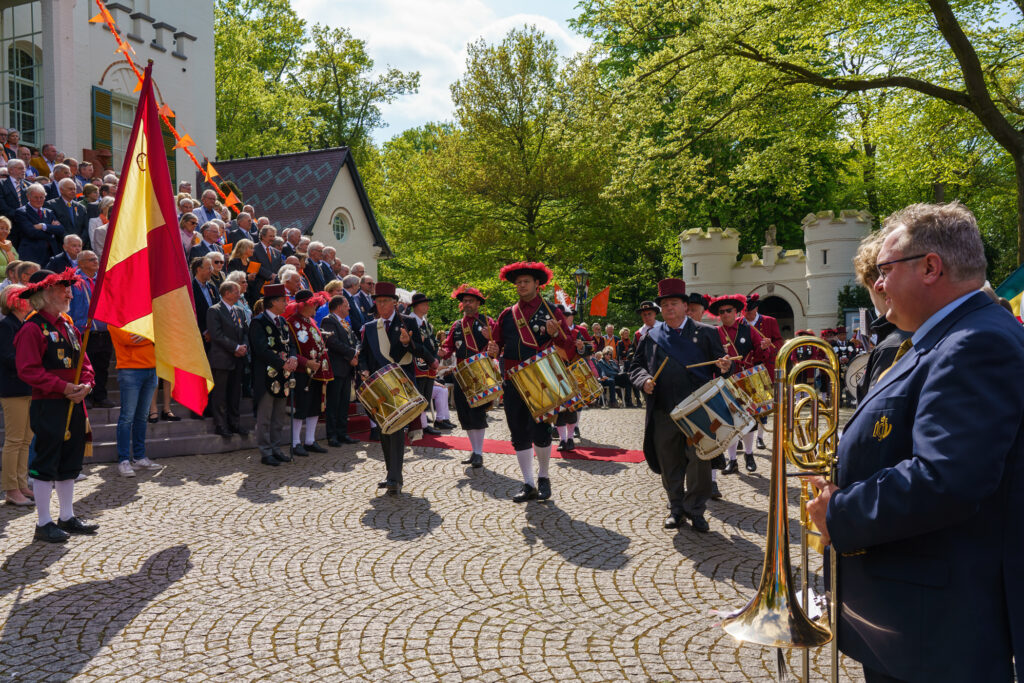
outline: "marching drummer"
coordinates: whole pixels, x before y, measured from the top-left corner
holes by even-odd
[[[709,304],[709,311],[720,318],[721,324],[718,330],[721,342],[729,356],[741,356],[733,371],[745,370],[764,363],[772,347],[772,342],[751,326],[742,315],[745,309],[747,298],[740,293],[715,297]],[[756,463],[753,453],[754,439],[756,435],[756,429],[737,438],[729,447],[728,454],[729,461],[722,474],[733,474],[738,471],[737,458],[738,441],[743,440],[746,469],[749,473],[756,471]]]
[[[555,344],[566,353],[575,346],[563,316],[547,304],[539,294],[539,288],[551,279],[552,271],[542,262],[519,262],[506,265],[500,270],[500,278],[514,285],[519,298],[517,303],[503,310],[497,321],[495,338],[488,344],[488,354],[494,358],[501,354],[504,377],[504,407],[511,438],[524,479],[523,488],[512,498],[515,503],[549,498],[551,494],[549,471],[551,448],[551,433],[546,423],[539,423],[534,420],[528,407],[508,377],[509,370]],[[536,452],[538,469],[534,474],[534,452]]]
[[[447,359],[454,355],[456,360],[461,362],[472,356],[485,352],[490,341],[494,337],[495,321],[488,316],[479,314],[479,309],[486,303],[486,298],[479,289],[464,284],[457,287],[450,296],[458,301],[463,314],[462,318],[453,322],[441,347],[440,354],[441,359]],[[456,410],[461,427],[466,431],[472,450],[470,458],[461,463],[477,468],[482,467],[483,444],[487,423],[486,413],[488,408],[486,404],[474,408],[470,407],[466,396],[459,382],[454,382],[454,398]]]
[[[772,316],[764,315],[759,312],[760,298],[759,293],[752,293],[747,300],[747,305],[744,317],[749,324],[771,342],[771,347],[767,349],[767,355],[765,363],[769,378],[774,382],[775,372],[775,354],[782,346],[784,342],[777,319]],[[762,449],[766,448],[763,438],[767,415],[763,415],[758,419],[757,434],[757,446]]]
[[[663,319],[640,342],[629,368],[630,381],[648,395],[643,450],[649,467],[661,476],[668,498],[669,515],[663,524],[666,529],[678,529],[688,517],[696,531],[707,532],[710,528],[703,515],[712,490],[711,463],[697,457],[694,446],[690,444],[670,416],[672,410],[717,373],[727,373],[731,365],[714,327],[688,319],[685,282],[675,278],[659,281],[657,302]],[[709,363],[701,367],[687,368],[693,364]]]
[[[579,357],[585,357],[593,354],[596,350],[594,341],[585,325],[574,325],[574,310],[564,305],[559,305],[557,310],[564,315],[573,347],[566,351],[569,356],[565,359],[567,364],[573,362]],[[574,434],[578,436],[578,427],[580,414],[584,408],[582,404],[575,410],[567,410],[559,413],[555,422],[559,436],[559,451],[575,451]]]
[[[291,452],[293,456],[307,456],[311,453],[328,453],[327,449],[316,442],[315,430],[320,416],[326,406],[326,384],[334,378],[330,365],[326,344],[314,319],[314,314],[321,302],[312,291],[304,289],[296,292],[294,304],[288,306],[293,309],[289,315],[286,311],[286,321],[294,337],[298,361],[305,371],[296,373],[296,384],[293,396],[292,433],[292,447]],[[301,439],[303,426],[305,426],[305,439]]]
[[[363,326],[359,355],[360,374],[364,382],[369,379],[371,374],[390,364],[398,364],[415,386],[415,367],[414,358],[427,358],[416,322],[410,317],[399,314],[396,310],[398,299],[395,284],[388,282],[377,282],[373,295],[377,317]],[[378,484],[378,488],[386,489],[389,494],[400,493],[403,483],[402,469],[404,456],[406,427],[390,434],[381,433],[380,441],[387,472],[385,480]]]

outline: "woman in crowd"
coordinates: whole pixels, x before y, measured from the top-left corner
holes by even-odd
[[[134,478],[136,469],[159,469],[160,467],[146,456],[145,447],[147,424],[146,408],[151,404],[159,381],[156,374],[154,344],[147,339],[109,325],[110,338],[115,350],[118,383],[121,402],[116,432],[119,475]]]
[[[609,399],[609,407],[613,408],[617,408],[616,385],[616,378],[619,373],[619,367],[613,356],[614,350],[611,346],[607,346],[600,352],[600,358],[594,363],[597,367],[600,382],[603,388],[608,389]]]
[[[225,270],[229,273],[241,271],[245,277],[244,279],[250,282],[255,278],[255,273],[248,273],[249,264],[254,252],[254,244],[252,240],[246,239],[240,239],[235,243]]]
[[[11,221],[6,217],[0,215],[0,278],[6,277],[7,268],[10,263],[18,259],[18,254],[12,243],[8,238],[11,231]]]
[[[105,246],[109,220],[109,213],[115,201],[114,197],[108,196],[99,201],[99,216],[89,220],[88,230],[89,234],[90,242],[101,263]]]
[[[186,253],[199,241],[199,236],[196,232],[198,224],[198,219],[195,214],[188,212],[181,215],[179,222],[179,229],[183,248]]]
[[[239,285],[241,292],[241,296],[235,306],[247,325],[251,323],[253,312],[246,298],[247,290],[253,275],[247,273],[243,270],[235,270],[228,273],[225,281],[234,282]],[[241,241],[246,242],[249,240],[242,240]],[[237,252],[237,246],[235,251]]]
[[[99,189],[94,183],[86,183],[83,187],[81,201],[85,204],[92,204],[99,200]]]
[[[19,298],[25,287],[19,284],[7,288],[0,295],[0,310],[4,317],[0,322],[0,401],[2,405],[4,420],[4,438],[2,460],[2,487],[5,493],[5,502],[12,505],[23,506],[34,505],[32,492],[28,487],[27,475],[29,448],[33,435],[30,425],[29,412],[31,401],[31,388],[18,377],[15,359],[14,337],[31,310],[28,300]]]
[[[633,407],[634,399],[637,406],[641,405],[640,391],[632,384],[626,371],[635,349],[632,343],[632,336],[629,328],[624,327],[619,330],[619,338],[617,344],[617,355],[620,371],[617,377],[617,385],[623,389],[623,396],[626,407]]]
[[[19,270],[23,262],[19,260],[12,260],[6,265],[5,277],[1,283],[0,281],[0,292],[3,292],[8,287],[16,284],[20,284]]]

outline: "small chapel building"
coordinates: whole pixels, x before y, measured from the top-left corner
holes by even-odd
[[[839,314],[838,294],[845,285],[856,285],[853,260],[860,242],[872,230],[872,215],[865,211],[842,210],[837,217],[831,210],[810,214],[803,219],[804,249],[787,250],[775,244],[773,231],[769,230],[761,254],[739,254],[739,233],[732,228],[689,229],[678,236],[687,290],[715,296],[730,293],[759,294],[761,300],[760,313],[778,318],[783,337],[792,338],[797,330],[807,328],[815,331],[836,326]]]
[[[349,148],[339,147],[296,153],[227,160],[214,162],[221,181],[232,180],[242,192],[244,204],[253,204],[259,216],[267,216],[279,235],[286,229],[297,228],[312,241],[318,241],[335,248],[341,261],[350,266],[356,262],[364,263],[368,275],[377,278],[379,261],[393,256],[376,219]],[[201,174],[197,173],[195,186],[201,190],[207,187]]]

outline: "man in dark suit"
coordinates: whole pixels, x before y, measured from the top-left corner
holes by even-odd
[[[7,166],[9,178],[0,182],[0,215],[5,216],[13,222],[15,211],[19,208],[27,205],[28,199],[26,191],[29,185],[25,179],[25,163],[18,159],[9,162]],[[16,241],[15,247],[19,246]]]
[[[66,178],[70,179],[72,175],[70,169],[67,165],[62,163],[54,165],[49,184],[45,184],[46,196],[47,201],[60,198],[59,185],[60,181]]]
[[[349,275],[342,279],[343,287],[343,293],[349,304],[349,311],[348,315],[350,324],[353,330],[360,331],[366,321],[355,298],[359,290],[359,278],[353,275]]]
[[[316,241],[309,243],[307,254],[308,255],[303,272],[310,287],[315,292],[323,291],[325,284],[323,273],[319,265],[323,252],[323,243]]]
[[[74,182],[70,177],[60,180],[58,189],[61,195],[57,198],[46,201],[44,206],[52,211],[65,230],[65,235],[76,235],[81,238],[84,249],[91,250],[88,231],[88,223],[87,210],[76,199],[77,190]]]
[[[836,485],[819,478],[812,483],[822,491],[808,506],[808,513],[838,557],[838,645],[844,653],[863,664],[866,681],[1013,681],[1015,657],[1017,680],[1024,680],[1024,471],[1024,383],[1019,380],[1024,361],[1024,328],[978,288],[985,282],[986,259],[975,217],[959,202],[942,205],[915,204],[886,218],[875,289],[885,294],[889,322],[912,335],[848,421],[839,444]]]
[[[731,367],[718,333],[714,327],[687,318],[687,300],[684,281],[677,279],[667,279],[659,282],[659,295],[655,300],[660,307],[663,321],[658,323],[641,339],[629,367],[629,374],[633,385],[648,395],[643,446],[645,458],[651,470],[660,475],[669,500],[670,514],[663,526],[674,530],[684,524],[682,517],[688,518],[697,532],[708,532],[709,526],[703,515],[712,492],[711,461],[701,460],[670,416],[671,411],[717,372],[726,374]],[[718,359],[716,364],[688,370],[685,366]],[[654,379],[660,368],[662,373]]]
[[[188,257],[190,262],[197,257],[204,257],[212,253],[218,253],[223,254],[223,249],[217,241],[219,237],[219,228],[217,224],[211,221],[204,224],[201,231],[202,239],[194,246],[189,251]]]
[[[379,311],[379,319],[364,324],[358,359],[360,374],[365,382],[372,373],[394,362],[399,365],[413,385],[415,385],[415,371],[414,358],[423,358],[424,354],[415,322],[411,318],[398,314],[395,309],[398,300],[395,284],[387,282],[379,282],[375,290],[374,299]],[[406,427],[391,434],[382,434],[380,440],[387,472],[386,479],[378,484],[378,488],[385,488],[389,494],[399,493],[403,484],[402,468],[404,456]]]
[[[250,290],[254,291],[253,298],[257,298],[261,289],[265,283],[274,281],[278,272],[282,265],[281,253],[271,246],[276,236],[276,229],[271,226],[264,226],[259,233],[259,243],[255,245],[252,257],[260,266],[251,286]]]
[[[372,277],[368,275],[363,275],[360,279],[360,288],[354,298],[355,302],[359,306],[362,317],[368,321],[374,318],[376,314],[375,309],[375,300],[373,295],[375,283]]]
[[[209,353],[210,341],[210,336],[207,326],[207,312],[213,305],[219,301],[219,295],[211,280],[213,265],[208,257],[197,257],[190,260],[190,268],[192,275],[192,283],[197,322],[204,339],[204,345]]]
[[[252,234],[253,221],[249,214],[242,212],[238,216],[232,229],[227,234],[225,240],[227,244],[236,245],[241,239],[249,239],[255,243],[259,241],[257,235]]]
[[[333,266],[336,260],[336,249],[328,246],[324,246],[321,259],[319,263],[325,285],[333,280],[340,279],[335,272]]]
[[[302,232],[296,228],[291,228],[284,231],[283,236],[285,242],[281,250],[282,259],[285,259],[298,253],[298,245],[302,238]]]
[[[244,368],[248,351],[248,332],[243,316],[235,306],[241,295],[241,289],[236,282],[224,282],[219,288],[220,300],[209,307],[206,314],[206,328],[210,336],[209,362],[213,373],[214,387],[209,396],[216,434],[229,439],[233,432],[244,436],[248,433],[240,428],[239,406]]]
[[[26,191],[28,198],[28,205],[15,210],[12,234],[17,235],[18,243],[17,249],[22,260],[32,261],[42,266],[61,251],[61,245],[65,234],[64,229],[51,210],[44,208],[45,190],[41,185],[33,184]]]
[[[346,318],[349,312],[348,298],[339,295],[331,298],[328,305],[329,314],[319,323],[328,349],[330,365],[334,374],[334,379],[327,384],[326,409],[326,423],[328,444],[333,447],[359,442],[347,435],[348,418],[354,369],[358,364],[358,338]]]
[[[45,266],[46,269],[59,273],[68,268],[78,268],[78,256],[83,250],[83,242],[81,238],[74,234],[66,234],[63,240],[63,251],[49,260]]]

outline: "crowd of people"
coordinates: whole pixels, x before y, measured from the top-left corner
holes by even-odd
[[[643,449],[649,468],[659,476],[667,498],[666,530],[688,526],[707,534],[707,501],[721,497],[716,474],[738,474],[740,445],[746,472],[755,473],[754,441],[764,448],[762,418],[714,458],[701,458],[672,413],[709,381],[765,368],[770,378],[783,340],[777,320],[761,314],[758,296],[697,294],[675,277],[657,282],[657,296],[640,304],[638,329],[575,325],[572,307],[551,305],[539,293],[553,275],[543,262],[512,262],[495,275],[516,292],[516,302],[490,318],[482,290],[463,284],[451,291],[462,316],[438,331],[429,319],[431,297],[419,292],[402,302],[396,283],[374,281],[360,262],[348,267],[334,250],[292,229],[281,234],[249,205],[233,219],[210,190],[195,201],[184,183],[177,197],[182,245],[192,276],[196,316],[215,378],[207,413],[220,437],[242,434],[241,396],[252,395],[260,462],[272,467],[327,450],[317,439],[317,424],[325,418],[328,448],[354,442],[347,429],[353,388],[390,372],[436,407],[433,424],[423,415],[396,430],[374,424],[370,439],[379,441],[386,473],[378,487],[393,495],[402,492],[405,445],[454,426],[447,411],[450,396],[471,445],[465,465],[482,468],[489,406],[471,402],[460,383],[445,382],[454,367],[483,358],[499,361],[503,411],[523,481],[511,500],[519,504],[553,497],[550,460],[555,435],[562,451],[574,450],[583,403],[570,399],[542,419],[533,396],[519,389],[513,376],[554,353],[569,366],[582,362],[602,386],[608,405],[644,405]],[[877,315],[868,333],[850,338],[843,326],[821,332],[843,368],[861,353],[869,354],[853,399],[857,405],[839,440],[835,478],[816,477],[807,513],[839,561],[839,648],[864,665],[867,680],[1012,680],[1014,653],[1024,652],[1024,550],[1024,385],[1005,379],[1024,364],[1024,330],[984,286],[986,262],[976,219],[963,205],[955,204],[908,206],[862,243],[854,264],[859,282],[868,289]],[[151,341],[86,319],[118,178],[107,175],[99,187],[45,146],[40,162],[7,157],[0,183],[0,247],[5,279],[0,297],[0,385],[5,425],[2,477],[7,502],[37,507],[36,539],[55,543],[98,530],[74,514],[74,482],[80,477],[88,430],[84,406],[112,407],[105,393],[112,361],[122,397],[117,436],[120,474],[160,467],[145,455],[146,424],[176,418],[167,402],[157,411],[158,384]],[[28,168],[52,181],[28,184]],[[59,517],[51,518],[50,497],[57,492]],[[969,614],[980,628],[960,628]],[[844,390],[818,383],[822,394]]]

